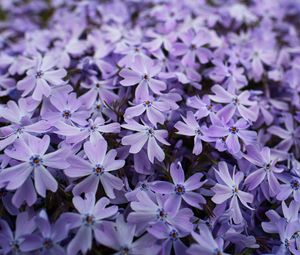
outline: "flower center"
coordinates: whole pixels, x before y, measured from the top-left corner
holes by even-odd
[[[95,221],[95,219],[93,215],[86,215],[86,217],[84,219],[84,223],[87,225],[93,225]]]
[[[149,77],[146,73],[143,77],[144,80],[149,80]]]
[[[147,128],[146,131],[147,135],[153,137],[154,136],[154,132],[153,128]]]
[[[271,169],[271,162],[266,164],[265,165],[264,167],[265,171],[269,172]]]
[[[214,252],[214,255],[222,255],[222,252],[218,249],[217,248]]]
[[[237,195],[238,191],[239,191],[237,186],[233,186],[232,193],[233,191],[233,195]]]
[[[97,164],[93,170],[93,171],[97,176],[103,174],[104,170],[104,167],[102,165],[98,164]]]
[[[207,105],[207,110],[212,111],[213,107],[213,105],[211,104],[209,105]]]
[[[290,245],[290,241],[287,239],[285,239],[284,244],[287,249]]]
[[[183,185],[177,184],[175,188],[175,191],[177,195],[183,195],[185,192],[185,187]]]
[[[293,190],[298,190],[300,187],[299,182],[296,180],[292,180],[291,182],[291,186]]]
[[[157,214],[157,219],[161,221],[165,221],[166,217],[167,219],[167,213],[163,210],[165,209],[158,209]]]
[[[13,241],[10,245],[13,251],[16,253],[20,252],[20,248],[19,243],[16,239],[15,241]]]
[[[53,244],[52,240],[47,238],[46,240],[45,238],[43,245],[45,249],[50,249],[53,245]]]
[[[121,255],[129,255],[129,248],[127,247],[123,247],[121,250]]]
[[[41,78],[43,76],[43,72],[41,71],[37,71],[36,76],[37,79]]]
[[[232,102],[234,105],[238,105],[239,103],[239,101],[237,97],[233,98]]]
[[[147,184],[143,183],[142,183],[140,187],[141,190],[148,190]]]
[[[62,115],[65,119],[69,119],[71,116],[71,112],[68,110],[64,110]]]
[[[176,240],[178,237],[178,232],[176,230],[172,230],[169,234],[169,236],[172,238],[170,239]]]
[[[147,107],[149,107],[153,104],[148,100],[144,102],[144,106]]]
[[[191,44],[190,49],[192,50],[196,50],[197,48],[198,47],[194,44]]]
[[[32,166],[37,167],[35,166],[40,166],[43,162],[42,158],[40,156],[36,155],[34,157],[33,155],[30,159],[30,162]]]
[[[238,129],[234,126],[230,128],[229,131],[230,132],[233,134],[236,134],[238,131]]]
[[[198,129],[195,129],[195,133],[196,135],[200,135],[201,133],[201,132],[200,128],[196,128]]]

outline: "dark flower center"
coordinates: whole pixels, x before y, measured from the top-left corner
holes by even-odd
[[[159,209],[157,214],[157,218],[161,221],[164,221],[167,217],[167,213],[163,210],[165,209]]]
[[[41,78],[43,76],[43,72],[41,71],[37,71],[36,76],[37,79]]]
[[[53,243],[51,239],[45,239],[43,245],[45,249],[50,249],[53,245]]]
[[[293,190],[298,190],[300,187],[299,182],[296,180],[292,180],[291,182],[291,186]]]
[[[129,253],[129,248],[127,247],[123,247],[121,251],[121,255],[128,255]]]
[[[239,103],[239,101],[237,97],[235,97],[235,99],[234,97],[232,101],[234,105],[240,104]]]
[[[271,169],[271,163],[272,162],[268,163],[264,166],[265,171],[270,171]]]
[[[213,107],[213,105],[211,104],[207,106],[207,110],[212,111]]]
[[[146,73],[143,77],[144,80],[149,80],[149,77]]]
[[[10,245],[13,251],[16,253],[20,252],[20,248],[19,243],[16,239],[15,241],[13,241]]]
[[[148,190],[147,184],[143,183],[141,185],[141,190]]]
[[[290,245],[290,241],[287,239],[285,239],[284,244],[287,249]]]
[[[147,107],[149,107],[153,104],[151,102],[147,100],[147,101],[144,102],[144,106]]]
[[[84,223],[87,225],[93,225],[95,221],[95,219],[93,215],[87,215],[84,219]]]
[[[238,129],[237,128],[233,126],[233,128],[232,126],[229,130],[232,134],[236,134],[238,131]]]
[[[68,118],[71,117],[71,112],[68,110],[64,110],[62,115],[64,115],[62,116],[66,119],[70,119]]]
[[[176,230],[172,230],[169,234],[170,237],[174,240],[176,240],[178,237],[178,232]]]
[[[233,186],[233,187],[232,191],[234,195],[237,195],[238,191],[239,191],[237,186]]]
[[[147,132],[148,136],[149,136],[153,137],[154,135],[154,130],[151,128],[147,128]]]
[[[98,164],[98,166],[97,164],[93,170],[94,172],[97,176],[103,174],[104,170],[104,167],[103,166]]]
[[[30,161],[31,165],[35,167],[35,166],[39,166],[41,165],[43,161],[40,156],[36,155],[37,156],[32,156],[30,159]]]
[[[195,133],[196,135],[200,135],[201,133],[201,131],[198,127],[196,130],[195,128]]]
[[[177,195],[183,195],[185,192],[185,187],[183,185],[177,184],[175,188],[175,191]]]
[[[214,255],[222,255],[222,252],[218,249],[217,248],[214,252]]]
[[[198,47],[194,44],[191,44],[190,49],[192,50],[196,50],[197,48]]]

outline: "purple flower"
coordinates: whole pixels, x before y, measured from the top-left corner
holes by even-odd
[[[171,206],[177,211],[181,205],[182,199],[188,204],[196,208],[201,208],[200,204],[205,204],[206,201],[202,195],[195,191],[199,189],[205,182],[200,182],[200,179],[204,176],[200,173],[196,173],[190,177],[185,181],[184,171],[180,163],[176,163],[178,164],[172,163],[170,169],[170,173],[174,184],[168,182],[162,181],[156,181],[150,186],[155,192],[168,195],[167,198],[166,205],[167,207]]]
[[[214,120],[214,125],[210,127],[204,132],[205,136],[215,138],[220,138],[224,141],[225,141],[227,148],[229,152],[235,154],[241,151],[241,145],[239,139],[241,139],[245,144],[246,145],[253,144],[255,141],[257,136],[255,131],[251,131],[246,129],[250,126],[249,125],[244,119],[240,119],[234,123],[235,122],[231,121],[227,123],[222,122],[216,118]]]
[[[17,87],[20,90],[24,91],[22,96],[27,96],[32,90],[33,92],[32,97],[34,100],[41,101],[44,96],[49,97],[51,93],[51,86],[58,86],[66,84],[63,80],[67,73],[64,69],[55,69],[56,63],[51,55],[48,55],[43,57],[38,54],[35,60],[35,66],[27,71],[27,76],[22,80],[18,82]]]
[[[195,137],[194,138],[194,143],[193,154],[197,155],[201,154],[202,150],[202,141],[201,141],[203,137],[201,130],[201,128],[195,117],[193,113],[189,111],[186,118],[182,116],[183,121],[185,122],[179,121],[177,122],[174,127],[178,130],[178,134]]]
[[[158,75],[161,69],[159,65],[155,65],[153,61],[149,57],[136,56],[135,61],[130,65],[130,69],[126,68],[120,71],[120,76],[125,78],[119,83],[124,86],[129,86],[138,85],[135,91],[135,98],[138,99],[147,97],[149,94],[149,88],[156,94],[161,94],[161,90],[162,91],[166,89],[166,83],[157,79],[153,78]]]
[[[76,195],[73,199],[73,203],[78,213],[74,213],[70,212],[62,214],[60,219],[66,226],[70,230],[77,230],[75,236],[70,242],[67,248],[67,255],[77,254],[80,250],[83,254],[92,248],[93,235],[98,242],[101,240],[101,235],[97,233],[97,229],[98,231],[104,223],[106,219],[111,217],[116,214],[118,210],[118,206],[108,206],[110,202],[106,197],[103,197],[96,202],[95,198],[95,194],[91,193],[86,193],[84,199]]]
[[[16,206],[21,206],[21,201],[25,200],[31,206],[36,200],[36,194],[32,187],[31,174],[33,173],[34,184],[36,191],[40,196],[45,197],[47,189],[55,193],[58,187],[58,183],[52,175],[48,168],[61,169],[66,169],[69,165],[64,159],[68,154],[65,149],[60,149],[50,153],[46,154],[50,143],[50,137],[46,134],[42,139],[32,136],[22,139],[18,139],[14,144],[14,149],[8,150],[5,151],[6,155],[16,160],[21,162],[21,163],[14,165],[3,170],[0,174],[1,185],[2,183],[7,190],[16,190],[14,202]]]
[[[210,50],[202,46],[209,43],[210,39],[209,37],[209,33],[206,31],[200,31],[196,33],[195,34],[195,30],[190,29],[186,32],[181,34],[180,38],[183,42],[184,43],[179,43],[173,44],[171,53],[176,56],[183,56],[181,60],[182,64],[185,66],[194,66],[196,63],[196,57],[202,65],[208,62],[211,58],[212,54]]]
[[[98,143],[99,141],[104,139],[102,134],[105,133],[119,133],[120,131],[120,124],[118,123],[113,123],[105,124],[104,118],[98,117],[95,120],[89,119],[88,125],[82,126],[76,126],[70,125],[62,121],[60,121],[56,122],[54,126],[58,129],[55,133],[66,136],[66,141],[69,143],[76,144],[81,142],[89,138],[89,141],[94,144]]]
[[[162,222],[187,232],[191,231],[192,227],[190,220],[192,216],[192,211],[187,208],[179,209],[179,207],[175,207],[170,203],[162,196],[158,194],[152,196],[144,192],[139,192],[136,196],[137,201],[130,202],[131,208],[135,210],[128,215],[128,221],[137,225],[142,224],[138,227],[144,228],[150,226],[159,222]]]
[[[167,130],[161,130],[155,129],[150,126],[146,125],[147,124],[142,125],[132,119],[125,124],[121,127],[138,132],[133,134],[126,136],[122,138],[122,145],[131,145],[129,152],[135,154],[141,151],[141,150],[147,142],[147,151],[148,157],[151,163],[153,163],[155,158],[159,161],[163,161],[165,157],[163,150],[158,145],[157,141],[165,145],[170,145],[165,139],[167,136]]]
[[[2,248],[0,251],[4,254],[20,254],[32,251],[36,248],[28,238],[26,241],[26,236],[30,234],[36,229],[36,225],[34,221],[34,218],[30,217],[29,212],[22,212],[17,215],[16,222],[15,231],[13,232],[10,228],[7,222],[3,219],[0,220],[0,245]]]
[[[81,105],[80,101],[76,98],[76,94],[72,93],[68,94],[69,93],[58,92],[50,97],[51,106],[50,106],[42,113],[42,117],[53,125],[58,121],[62,121],[66,123],[71,124],[86,125],[87,123],[86,119],[89,117],[89,112],[85,110],[81,109]]]
[[[237,95],[235,93],[231,93],[219,85],[215,85],[210,89],[216,94],[214,95],[210,95],[209,98],[213,101],[220,103],[223,103],[228,104],[220,110],[218,111],[217,115],[218,115],[220,119],[224,119],[227,122],[233,117],[236,111],[246,120],[249,121],[254,121],[256,120],[258,116],[258,112],[254,110],[254,107],[250,108],[251,106],[255,106],[255,102],[249,100],[250,95],[249,91],[243,91],[241,94]]]
[[[229,209],[232,213],[232,218],[235,223],[238,224],[242,222],[243,218],[239,203],[240,202],[247,208],[253,210],[248,204],[253,202],[253,195],[239,189],[239,184],[243,181],[244,175],[242,172],[236,172],[236,168],[234,167],[232,176],[230,175],[227,164],[223,161],[218,164],[219,171],[215,171],[218,182],[211,190],[216,194],[212,197],[212,201],[217,204],[221,204],[230,199],[230,204]]]
[[[291,114],[287,114],[284,118],[284,124],[286,128],[287,129],[284,129],[278,126],[272,126],[268,128],[268,132],[283,139],[276,147],[280,150],[288,151],[291,147],[294,144],[296,148],[296,152],[298,156],[300,152],[299,152],[298,148],[300,144],[300,127],[295,127],[293,117]]]
[[[190,248],[187,250],[187,254],[193,255],[202,254],[213,255],[218,254],[216,255],[220,254],[229,255],[223,251],[224,241],[222,238],[218,238],[215,240],[211,232],[206,225],[202,224],[200,228],[200,234],[195,233],[197,232],[192,232],[193,239],[194,238],[197,242],[197,244],[192,244]]]
[[[259,186],[264,180],[267,180],[269,188],[269,192],[271,196],[275,196],[279,192],[280,186],[278,179],[279,174],[285,169],[276,167],[277,160],[271,153],[270,148],[265,147],[260,150],[254,146],[249,145],[247,148],[247,154],[244,154],[244,158],[250,162],[258,167],[258,169],[248,175],[246,179],[244,184],[248,186],[250,191]]]
[[[148,228],[148,232],[152,235],[158,239],[162,240],[160,252],[166,255],[170,255],[172,247],[173,247],[176,255],[185,254],[187,248],[180,238],[186,237],[188,233],[180,231],[167,225],[162,223],[158,223],[150,228]]]
[[[124,114],[125,119],[131,119],[135,117],[141,116],[145,111],[146,113],[147,118],[150,122],[150,123],[156,127],[157,123],[163,124],[165,121],[166,117],[164,113],[169,110],[171,109],[171,108],[167,101],[156,99],[150,96],[147,96],[149,97],[139,100],[137,100],[136,105],[127,108]]]
[[[60,255],[65,254],[65,250],[59,243],[67,237],[67,231],[64,222],[56,221],[54,225],[49,222],[48,216],[45,211],[41,211],[35,219],[36,225],[40,232],[31,234],[26,236],[25,240],[31,243],[33,249],[35,246],[35,250],[39,250],[41,254],[45,255],[53,253]]]
[[[121,254],[134,254],[132,255],[144,254],[146,255],[157,254],[159,246],[155,244],[155,238],[148,234],[143,235],[136,240],[134,240],[136,233],[136,226],[129,223],[125,221],[123,215],[119,215],[116,220],[116,223],[110,223],[104,224],[102,228],[96,231],[96,237],[97,241],[103,245],[109,247],[117,252],[113,254],[123,255]]]
[[[72,156],[67,161],[71,164],[64,171],[66,175],[73,178],[86,177],[79,183],[74,186],[73,192],[75,195],[79,195],[83,192],[87,193],[88,192],[96,193],[100,182],[101,182],[106,194],[111,198],[115,198],[114,189],[121,190],[123,186],[123,181],[109,172],[117,170],[124,166],[125,162],[124,160],[116,160],[115,158],[117,154],[116,150],[111,150],[107,152],[107,142],[102,139],[94,144],[88,141],[84,145],[84,152],[88,160],[84,159],[78,155]]]

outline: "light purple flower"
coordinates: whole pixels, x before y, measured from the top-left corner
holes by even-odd
[[[218,164],[219,171],[215,171],[218,181],[212,189],[215,194],[212,198],[212,201],[217,204],[221,204],[230,199],[229,209],[232,213],[232,218],[235,223],[238,224],[242,222],[243,218],[239,203],[240,202],[247,208],[253,210],[248,204],[253,202],[253,195],[239,189],[239,186],[243,180],[244,176],[243,172],[236,172],[236,168],[234,167],[232,176],[230,175],[227,164],[223,161]]]
[[[60,149],[46,154],[50,143],[50,137],[46,135],[41,139],[33,136],[29,136],[26,138],[17,140],[14,145],[14,149],[6,150],[5,152],[8,156],[21,162],[21,163],[14,165],[3,170],[0,174],[1,184],[4,184],[7,190],[16,190],[14,203],[15,202],[16,206],[20,206],[21,201],[25,200],[31,206],[36,200],[36,196],[35,192],[32,188],[31,174],[33,174],[34,184],[36,191],[40,196],[45,197],[47,189],[55,193],[58,187],[58,183],[52,175],[48,168],[61,169],[66,169],[69,165],[65,160],[65,158],[68,154],[65,149]]]
[[[135,61],[130,65],[130,69],[126,68],[121,70],[120,76],[124,78],[120,83],[123,86],[131,86],[138,85],[135,91],[135,98],[138,99],[147,97],[149,94],[149,89],[156,94],[161,94],[162,91],[166,89],[166,83],[160,80],[153,78],[158,75],[161,69],[160,65],[155,65],[153,61],[149,57],[136,56]]]
[[[200,173],[197,173],[191,176],[185,181],[184,171],[180,163],[172,163],[170,169],[170,173],[172,178],[173,184],[169,182],[161,181],[156,181],[150,186],[156,193],[165,194],[167,195],[167,199],[166,204],[167,207],[171,206],[177,210],[180,208],[182,200],[193,207],[197,208],[201,208],[200,204],[205,204],[205,199],[199,192],[195,192],[206,182],[201,182],[200,179],[204,176]]]
[[[188,250],[187,249],[187,254],[194,255],[203,254],[212,255],[219,254],[228,255],[230,254],[223,252],[224,241],[222,238],[218,238],[214,239],[211,232],[206,225],[202,224],[200,227],[200,234],[193,232],[192,233],[193,238],[197,241],[197,244],[192,244]]]
[[[129,152],[135,154],[141,151],[145,144],[147,143],[147,151],[148,157],[151,163],[153,163],[155,158],[159,161],[163,161],[165,157],[163,150],[158,145],[157,141],[165,145],[170,145],[165,139],[168,133],[164,130],[155,129],[150,126],[146,125],[147,124],[142,125],[132,119],[125,124],[121,127],[138,132],[133,134],[122,137],[122,145],[131,145]]]
[[[227,91],[222,87],[219,85],[215,85],[210,89],[216,94],[214,95],[210,95],[209,98],[213,101],[220,103],[223,103],[228,104],[220,110],[219,110],[217,114],[220,118],[225,120],[227,122],[233,117],[236,111],[246,120],[249,121],[254,121],[257,119],[258,115],[258,111],[254,111],[256,109],[250,106],[255,106],[255,102],[249,100],[250,95],[250,91],[244,91],[240,93],[242,94],[237,95],[228,91]]]
[[[106,193],[110,198],[115,198],[114,189],[121,190],[123,186],[123,183],[121,179],[115,176],[109,172],[117,170],[124,166],[125,162],[124,160],[116,160],[115,158],[117,154],[116,150],[111,150],[107,152],[107,142],[102,139],[94,144],[88,141],[84,145],[84,152],[88,160],[84,159],[78,155],[70,156],[68,160],[70,164],[69,167],[64,170],[66,175],[73,178],[87,177],[73,187],[73,192],[75,195],[79,195],[83,192],[91,192],[96,193],[98,189],[99,183],[100,181]]]
[[[66,84],[63,79],[67,74],[64,69],[55,69],[56,63],[52,56],[48,55],[43,57],[38,54],[35,60],[36,61],[35,66],[27,71],[27,76],[22,80],[18,82],[17,87],[20,90],[24,91],[22,96],[27,96],[32,90],[33,92],[32,97],[34,100],[41,101],[44,96],[49,97],[51,93],[51,86],[58,86]]]
[[[97,235],[97,231],[105,221],[106,219],[111,217],[117,213],[118,207],[116,206],[108,206],[110,202],[106,197],[103,197],[96,202],[94,193],[86,193],[84,199],[79,196],[75,196],[73,199],[73,203],[78,213],[74,213],[70,212],[62,214],[60,219],[66,226],[70,230],[77,229],[76,234],[73,238],[68,245],[67,250],[67,254],[70,255],[76,254],[80,251],[84,254],[92,248],[93,235],[98,242],[101,240],[101,236]]]
[[[201,130],[201,128],[193,113],[189,111],[186,118],[182,116],[182,118],[184,122],[180,121],[177,122],[174,126],[178,131],[177,133],[182,135],[195,137],[194,138],[194,143],[193,154],[197,155],[201,154],[202,150],[202,141],[201,141],[203,137]]]
[[[248,186],[249,190],[253,190],[260,185],[263,181],[267,180],[269,189],[270,196],[275,196],[279,192],[280,186],[278,179],[279,174],[285,170],[276,166],[277,160],[272,154],[269,147],[265,147],[260,150],[257,147],[249,145],[247,148],[247,154],[242,155],[246,159],[253,164],[259,168],[248,175],[245,180],[244,184]]]
[[[84,126],[78,126],[70,125],[62,121],[58,121],[55,125],[55,126],[58,130],[54,132],[60,135],[66,136],[66,142],[76,144],[88,139],[91,143],[95,144],[104,139],[103,135],[101,134],[106,133],[119,133],[120,131],[120,124],[118,123],[111,123],[105,124],[105,120],[101,117],[97,117],[95,120],[91,119],[89,119],[88,124]]]

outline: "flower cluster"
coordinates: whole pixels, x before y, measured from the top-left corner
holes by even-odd
[[[254,0],[250,1],[228,0],[112,0],[108,1],[84,0],[0,0],[0,250],[0,254],[67,254],[174,255],[278,254],[300,254],[300,2],[293,0]]]

